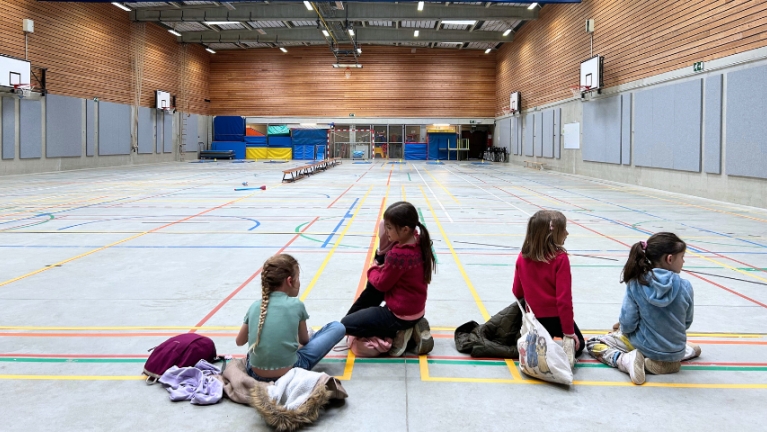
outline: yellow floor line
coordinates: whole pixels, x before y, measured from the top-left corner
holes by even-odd
[[[344,230],[340,234],[333,247],[327,255],[303,294],[300,298],[301,301],[304,301],[313,288],[336,250],[354,221],[373,187],[372,184],[360,202],[352,217]]]
[[[144,380],[148,377],[139,375],[139,376],[132,375],[132,376],[77,376],[55,375],[0,375],[0,380],[4,379],[9,380]]]
[[[447,190],[445,186],[440,183],[425,167],[424,170],[447,194],[459,204],[461,204],[459,200],[458,200]]]
[[[757,276],[751,272],[747,272],[715,260],[704,256],[690,250],[689,246],[686,252],[693,255],[706,260],[743,274],[762,281],[767,282],[767,279]]]

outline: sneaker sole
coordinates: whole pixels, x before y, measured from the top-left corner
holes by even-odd
[[[650,359],[645,359],[645,366],[646,370],[652,374],[659,375],[676,373],[681,370],[681,362],[660,362],[654,361]]]
[[[636,354],[636,358],[633,365],[633,374],[631,374],[631,378],[633,383],[639,385],[644,384],[646,378],[645,371],[645,359],[642,353],[637,350]]]
[[[390,349],[388,353],[390,357],[401,357],[404,353],[406,351],[408,342],[411,338],[413,329],[412,328],[404,330],[404,334],[402,346],[395,348]]]
[[[430,333],[430,327],[426,318],[419,320],[414,329],[413,334],[413,338],[416,345],[416,350],[419,355],[425,355],[432,351],[434,346],[434,341],[432,336]]]

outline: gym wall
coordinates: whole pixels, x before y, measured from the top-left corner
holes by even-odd
[[[561,159],[526,151],[511,157],[511,162],[520,164],[534,157],[553,170],[767,208],[767,170],[767,141],[763,119],[767,89],[763,84],[767,78],[767,2],[672,1],[643,2],[585,0],[579,5],[547,5],[541,10],[540,19],[525,24],[516,35],[515,41],[500,48],[498,58],[496,108],[497,123],[509,119],[501,113],[512,91],[522,91],[522,120],[534,113],[551,109],[562,110],[562,126],[578,122],[580,149],[563,149],[564,138],[554,144],[561,151]],[[593,93],[586,102],[573,97],[567,87],[579,83],[579,63],[589,57],[590,39],[584,28],[588,18],[595,18],[594,54],[605,56],[603,94]],[[524,143],[535,140],[537,129],[529,130],[527,122],[511,122],[520,125]],[[704,72],[693,72],[693,63],[704,60]]]
[[[351,112],[357,117],[494,117],[496,66],[495,54],[477,50],[435,49],[416,48],[413,54],[410,47],[388,47],[364,46],[362,56],[363,69],[351,69],[351,77],[346,79],[342,68],[335,69],[330,65],[335,61],[326,46],[310,47],[289,47],[287,54],[275,49],[220,51],[211,58],[210,71],[211,115],[348,117]]]

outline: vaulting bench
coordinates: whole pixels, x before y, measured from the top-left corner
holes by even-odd
[[[202,150],[199,154],[199,159],[235,159],[235,152],[232,150]]]
[[[283,181],[293,182],[299,179],[316,173],[337,165],[341,163],[340,158],[331,158],[333,159],[324,160],[314,163],[289,169],[283,171]]]
[[[533,161],[529,161],[525,160],[526,168],[532,168],[536,169],[543,170],[545,163]]]

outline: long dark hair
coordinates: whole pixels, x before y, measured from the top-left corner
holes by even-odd
[[[649,285],[649,281],[648,277],[652,269],[658,267],[660,262],[668,255],[674,255],[682,252],[686,250],[686,243],[679,238],[676,234],[668,232],[661,232],[653,235],[645,242],[639,242],[634,244],[631,248],[629,257],[623,269],[621,282],[626,283],[636,279],[641,285]]]
[[[540,210],[531,217],[528,222],[526,234],[521,251],[522,257],[536,261],[549,263],[552,260],[556,258],[559,253],[566,252],[563,246],[556,243],[561,239],[566,228],[566,218],[560,211],[546,210]]]
[[[415,232],[416,226],[419,230],[420,237],[419,246],[423,260],[424,280],[426,284],[430,284],[432,272],[436,272],[436,258],[432,250],[432,242],[428,230],[419,220],[419,216],[415,207],[408,202],[400,201],[393,204],[388,207],[383,216],[385,221],[398,228],[407,227],[411,228]]]

